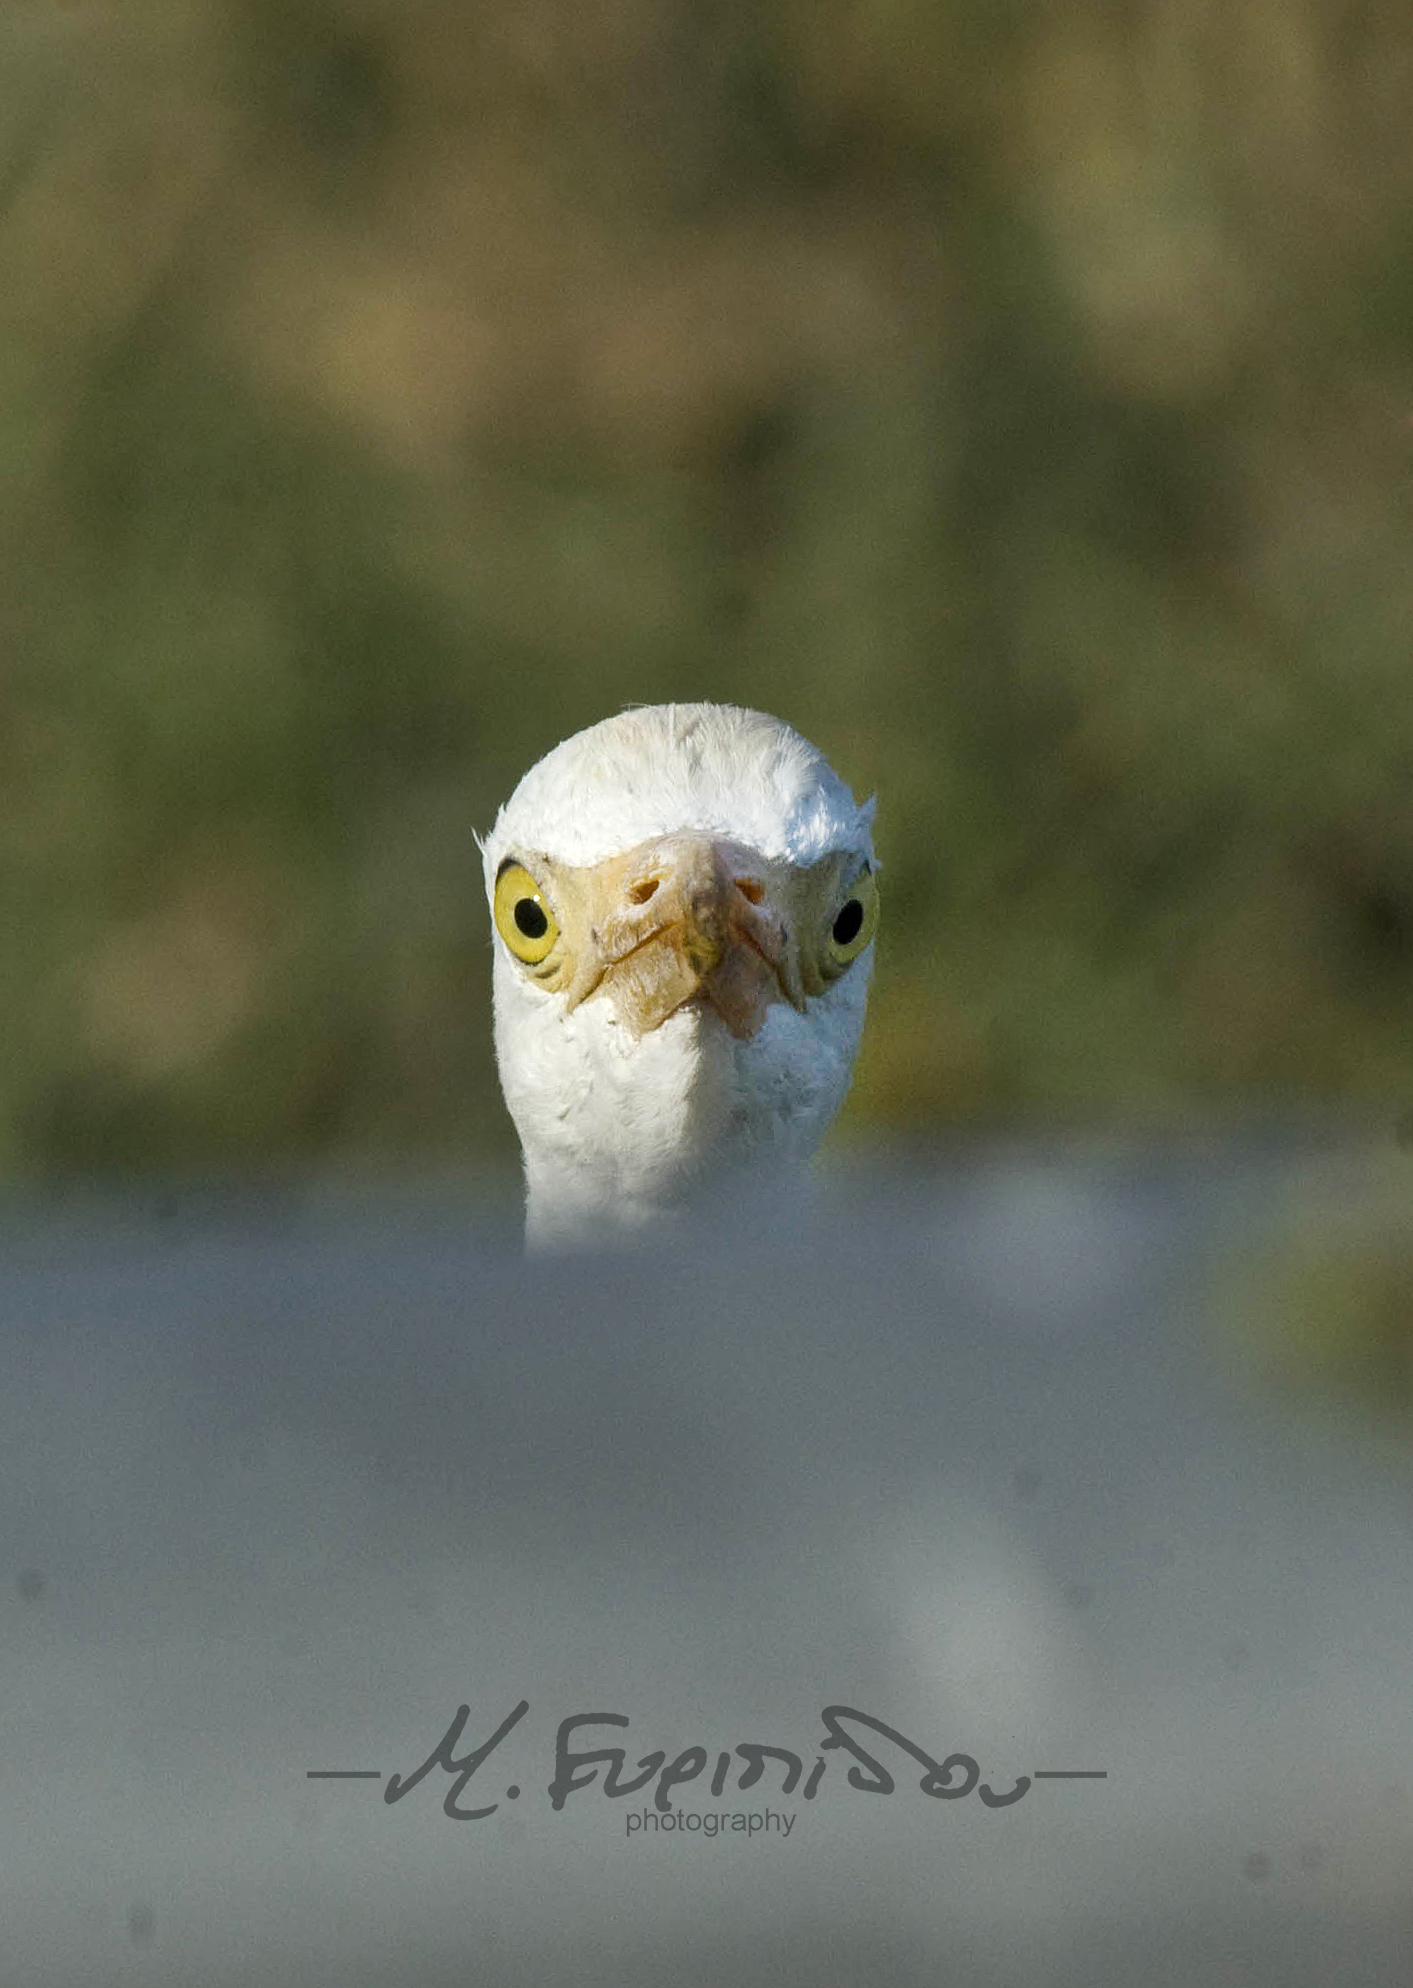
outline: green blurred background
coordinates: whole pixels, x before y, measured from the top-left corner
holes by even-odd
[[[558,739],[629,702],[711,697],[770,708],[816,739],[859,793],[877,791],[886,901],[874,1013],[848,1122],[852,1130],[1015,1124],[1228,1125],[1275,1113],[1393,1123],[1409,1107],[1413,926],[1413,197],[1413,25],[1394,0],[764,0],[510,0],[493,8],[431,0],[7,0],[0,21],[0,444],[3,468],[0,868],[6,911],[0,1169],[12,1181],[293,1164],[433,1167],[512,1147],[489,1052],[489,936],[474,839],[525,768]]]

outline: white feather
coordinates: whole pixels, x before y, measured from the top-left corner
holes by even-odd
[[[809,864],[835,848],[867,849],[873,803],[860,807],[821,753],[793,729],[767,714],[731,706],[700,703],[633,708],[567,739],[531,768],[501,811],[486,846],[488,884],[507,849],[535,849],[577,866],[597,863],[654,836],[685,829],[729,837],[751,845],[768,857]]]
[[[846,1095],[863,1023],[872,947],[801,1012],[774,1002],[755,1036],[738,1041],[713,1012],[687,1007],[641,1038],[618,1025],[610,1001],[589,1001],[566,1013],[565,997],[533,983],[497,940],[494,970],[495,1040],[503,1090],[522,1142],[527,1186],[527,1239],[535,1244],[643,1226],[702,1200],[722,1180],[778,1180],[800,1171]],[[860,807],[817,749],[776,718],[734,707],[694,704],[635,709],[604,721],[556,747],[524,776],[483,845],[488,896],[503,858],[541,855],[577,866],[594,865],[654,837],[688,829],[746,844],[768,857],[806,866],[840,850],[872,862],[872,802]]]

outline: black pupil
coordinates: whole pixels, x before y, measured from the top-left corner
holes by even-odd
[[[832,932],[835,943],[842,947],[848,945],[856,938],[862,927],[864,919],[863,906],[857,898],[850,898],[837,915],[832,928]]]
[[[513,914],[517,929],[526,937],[533,940],[544,936],[548,928],[548,919],[542,907],[531,897],[523,897],[516,901]]]

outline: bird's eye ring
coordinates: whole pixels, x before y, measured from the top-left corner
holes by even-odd
[[[875,878],[871,870],[865,870],[853,880],[843,901],[837,905],[823,945],[821,964],[827,978],[837,977],[865,950],[876,932],[878,913],[878,896]]]
[[[559,938],[559,925],[540,887],[528,870],[514,859],[506,859],[496,878],[493,908],[496,928],[511,954],[523,964],[534,967],[546,960]]]

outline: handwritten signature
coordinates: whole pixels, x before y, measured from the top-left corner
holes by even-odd
[[[870,1714],[844,1705],[829,1705],[819,1714],[825,1733],[816,1743],[818,1756],[806,1776],[803,1757],[789,1748],[749,1740],[717,1752],[708,1785],[715,1798],[731,1786],[744,1793],[760,1783],[772,1761],[782,1777],[775,1793],[814,1801],[829,1764],[823,1756],[837,1750],[849,1757],[847,1784],[865,1794],[890,1795],[896,1791],[895,1776],[877,1755],[893,1748],[923,1771],[915,1784],[924,1797],[955,1801],[975,1793],[989,1810],[1019,1803],[1037,1779],[1107,1779],[1104,1770],[1035,1770],[1001,1791],[981,1779],[979,1762],[966,1753],[954,1752],[939,1761],[911,1739]],[[553,1774],[547,1788],[554,1811],[562,1811],[571,1796],[596,1785],[609,1800],[631,1795],[653,1786],[652,1803],[662,1813],[672,1812],[672,1792],[705,1775],[711,1755],[703,1745],[690,1745],[669,1760],[665,1749],[644,1753],[626,1779],[626,1749],[608,1744],[578,1751],[577,1737],[584,1728],[628,1728],[628,1717],[610,1712],[576,1713],[558,1723]],[[458,1753],[471,1712],[462,1704],[436,1747],[412,1773],[387,1775],[382,1800],[396,1804],[437,1770],[453,1778],[442,1803],[445,1815],[457,1820],[480,1820],[497,1812],[499,1800],[475,1807],[462,1806],[460,1797],[529,1711],[529,1701],[523,1699],[484,1742]],[[309,1770],[309,1779],[385,1779],[379,1770]],[[521,1788],[513,1782],[503,1791],[509,1800],[519,1799]],[[866,1747],[858,1729],[870,1737]]]

